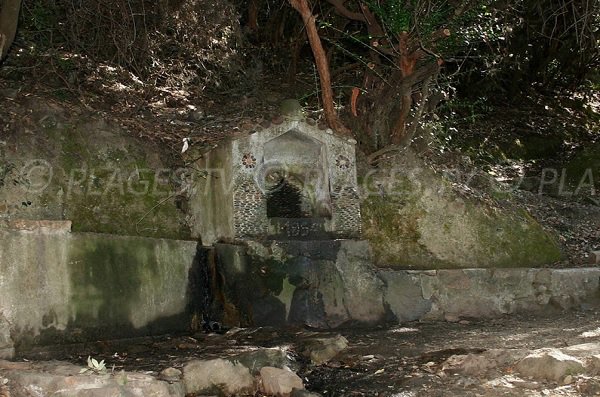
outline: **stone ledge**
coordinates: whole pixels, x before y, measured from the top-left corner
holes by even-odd
[[[398,322],[421,320],[444,320],[448,321],[471,318],[492,318],[508,314],[554,310],[584,309],[600,305],[600,268],[589,267],[584,268],[550,269],[545,268],[475,269],[439,270],[433,274],[430,270],[417,271],[411,270],[380,270],[379,275],[385,282],[384,300]]]

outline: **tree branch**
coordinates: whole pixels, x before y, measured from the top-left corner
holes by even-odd
[[[327,0],[335,9],[339,14],[345,17],[353,20],[358,21],[366,22],[365,16],[361,13],[354,12],[349,10],[344,4],[346,0]]]
[[[290,5],[299,12],[303,20],[306,30],[309,42],[312,50],[319,75],[325,116],[328,125],[339,134],[348,136],[352,136],[351,132],[340,120],[335,110],[333,98],[333,91],[331,85],[331,80],[328,61],[317,30],[315,20],[316,19],[309,7],[307,0],[289,0]]]

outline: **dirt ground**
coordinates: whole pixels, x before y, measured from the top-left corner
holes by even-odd
[[[372,329],[348,328],[338,331],[349,340],[349,347],[326,364],[315,366],[304,360],[294,349],[306,338],[316,336],[333,336],[337,333],[297,329],[251,328],[230,330],[222,335],[217,333],[158,337],[39,349],[24,356],[20,359],[58,359],[84,365],[88,355],[106,360],[108,368],[143,371],[154,374],[168,367],[181,368],[185,362],[195,358],[205,359],[229,356],[260,347],[287,347],[291,357],[294,361],[293,368],[303,378],[307,389],[325,396],[386,396],[407,397],[428,396],[589,396],[600,395],[600,377],[580,375],[574,376],[569,385],[520,378],[512,365],[501,366],[481,375],[468,375],[450,368],[448,358],[459,355],[479,354],[492,349],[507,349],[514,352],[518,349],[560,348],[585,343],[600,342],[600,311],[590,309],[586,311],[556,313],[540,316],[513,316],[496,319],[465,321],[459,323],[439,322],[413,322],[400,325]]]

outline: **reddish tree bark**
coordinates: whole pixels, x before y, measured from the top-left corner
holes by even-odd
[[[323,104],[325,118],[327,123],[336,133],[348,136],[352,136],[351,132],[340,120],[335,110],[333,98],[333,91],[331,85],[331,80],[328,60],[320,39],[315,22],[315,18],[308,4],[307,0],[289,0],[290,4],[301,16],[305,26],[309,42],[312,50],[319,75]]]
[[[248,7],[248,16],[247,27],[250,32],[256,32],[258,29],[258,14],[259,6],[258,4],[259,0],[250,0]]]

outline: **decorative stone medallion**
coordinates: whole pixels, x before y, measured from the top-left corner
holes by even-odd
[[[336,164],[338,168],[343,169],[349,169],[351,165],[351,160],[347,157],[343,155],[339,155],[336,160]]]
[[[249,168],[254,168],[256,165],[256,158],[250,153],[245,153],[242,158],[242,165],[246,168],[251,169]]]

